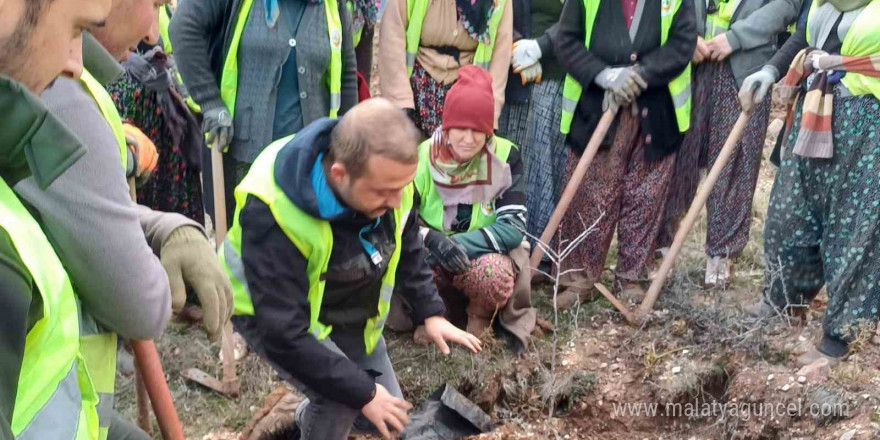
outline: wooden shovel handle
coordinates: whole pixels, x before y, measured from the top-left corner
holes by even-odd
[[[749,121],[750,114],[742,111],[717,158],[679,227],[669,251],[665,256],[656,277],[653,281],[639,309],[639,315],[644,316],[652,311],[661,290],[682,247],[684,241],[694,225],[723,169],[729,161]]]
[[[211,150],[214,203],[214,215],[215,243],[218,249],[221,247],[227,233],[225,181],[223,162],[223,153],[216,142]],[[234,355],[234,345],[232,324],[228,321],[223,330],[221,336],[221,351],[223,355],[222,366],[223,376],[222,381],[227,394],[233,397],[237,397],[239,393],[239,384],[236,372],[236,361]]]
[[[560,223],[565,215],[593,160],[617,113],[616,109],[606,111],[601,118],[583,153],[571,178],[567,184],[556,207],[553,212],[551,217],[540,238],[541,242],[549,246]],[[534,268],[538,267],[544,254],[541,246],[535,246],[530,259],[530,266]],[[562,170],[555,170],[561,173]]]

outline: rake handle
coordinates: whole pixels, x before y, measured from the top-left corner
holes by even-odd
[[[132,341],[131,343],[135,356],[136,365],[146,389],[163,438],[165,440],[185,440],[181,424],[167,384],[156,347],[152,340]]]
[[[605,111],[591,137],[573,173],[562,194],[559,202],[553,212],[540,238],[540,242],[549,245],[580,186],[593,160],[617,113],[616,109]],[[538,267],[544,254],[542,247],[536,245],[530,259],[530,266],[534,268]]]
[[[653,281],[639,309],[639,315],[644,316],[652,311],[660,292],[670,272],[687,236],[692,229],[700,213],[716,183],[722,171],[729,161],[749,121],[750,113],[742,111],[705,180],[690,207],[675,236],[669,251],[665,256],[656,277]]]
[[[222,246],[228,230],[227,225],[226,213],[225,180],[223,162],[223,153],[216,142],[211,150],[212,164],[212,175],[214,202],[214,215],[215,243],[218,249]],[[239,385],[236,373],[236,361],[234,356],[233,331],[231,322],[227,322],[223,329],[221,336],[221,351],[223,355],[222,365],[223,375],[222,382],[228,393],[235,398],[239,392]]]

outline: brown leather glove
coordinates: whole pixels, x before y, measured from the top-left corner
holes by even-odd
[[[173,312],[179,312],[186,303],[186,287],[188,286],[194,290],[199,300],[204,314],[203,323],[210,340],[215,341],[219,339],[224,326],[233,313],[233,299],[231,285],[227,275],[223,269],[212,246],[201,231],[191,226],[183,226],[171,233],[162,246],[160,260],[168,275],[171,291]]]

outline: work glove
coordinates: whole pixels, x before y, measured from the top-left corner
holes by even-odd
[[[208,148],[212,148],[216,145],[219,146],[224,153],[228,150],[229,145],[233,138],[233,124],[231,114],[222,106],[207,111],[203,113],[203,121],[202,126],[203,132],[207,133],[207,137],[206,141]]]
[[[128,150],[127,172],[126,177],[134,177],[138,187],[147,181],[156,169],[158,160],[158,153],[154,143],[138,128],[128,123],[123,123],[123,129]]]
[[[540,62],[538,62],[520,72],[521,80],[523,85],[532,82],[536,83],[540,83],[542,79],[542,66]]]
[[[761,70],[747,77],[744,81],[739,93],[739,99],[743,111],[747,112],[751,112],[755,105],[761,103],[768,93],[772,85],[777,81],[778,73],[774,67],[770,66],[764,66]]]
[[[464,246],[456,242],[441,232],[435,230],[431,230],[425,235],[424,243],[429,253],[428,259],[429,263],[432,267],[439,267],[453,274],[459,274],[464,272],[470,267],[470,261]]]
[[[617,68],[607,68],[598,74],[595,79],[595,83],[604,89],[614,94],[617,101],[621,105],[630,103],[642,93],[647,87],[647,83],[636,70],[634,67],[619,67]]]
[[[171,289],[172,303],[172,311],[179,312],[186,304],[186,287],[188,286],[194,290],[203,310],[203,323],[210,340],[215,341],[219,339],[223,328],[232,315],[233,307],[232,289],[229,279],[221,265],[213,248],[205,236],[196,227],[184,226],[173,231],[162,245],[160,255],[160,260],[168,275]]]
[[[528,39],[521,39],[514,43],[511,60],[511,65],[513,68],[515,73],[519,73],[539,62],[542,56],[542,52],[536,40]]]

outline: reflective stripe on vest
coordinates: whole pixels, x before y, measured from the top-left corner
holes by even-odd
[[[688,63],[683,72],[669,83],[669,88],[671,97],[674,105],[677,123],[680,132],[686,132],[690,126],[690,117],[692,101],[691,80],[691,63]],[[583,91],[582,86],[571,76],[567,74],[564,86],[563,93],[562,113],[560,129],[563,134],[569,134],[574,114]],[[674,17],[681,6],[682,0],[661,0],[661,46],[667,42]],[[585,46],[589,49],[591,43],[593,26],[601,0],[583,0],[585,12]]]
[[[844,39],[841,49],[841,56],[875,56],[880,55],[880,28],[877,24],[880,20],[880,0],[872,0],[859,14],[850,27]],[[875,78],[851,72],[847,72],[842,81],[852,95],[857,96],[872,94],[875,98],[880,99],[880,78]],[[808,16],[806,33],[808,44],[815,48],[825,42],[817,40],[824,38],[818,32],[812,18],[819,8],[814,0]],[[820,7],[834,8],[829,2]]]
[[[236,315],[253,315],[254,311],[241,261],[241,237],[240,214],[247,196],[255,196],[268,205],[279,227],[308,261],[306,270],[309,282],[308,300],[310,311],[309,333],[319,340],[327,338],[332,331],[332,326],[323,325],[319,320],[325,285],[324,275],[327,271],[333,247],[333,236],[329,222],[315,218],[299,209],[283,192],[274,181],[274,167],[277,154],[294,136],[288,136],[272,143],[257,157],[246,176],[235,190],[236,209],[233,224],[221,249],[220,259],[232,283]],[[367,355],[371,353],[381,337],[390,307],[390,302],[395,282],[396,272],[402,248],[402,235],[404,226],[412,208],[413,186],[409,184],[404,190],[401,207],[393,211],[395,226],[395,249],[390,258],[382,282],[376,316],[367,321],[364,330],[364,338]]]
[[[428,7],[431,0],[407,0],[408,16],[406,35],[406,59],[408,75],[412,75],[416,56],[419,47],[423,23],[426,16]],[[497,33],[507,0],[498,0],[489,20],[489,36],[490,40],[488,44],[478,43],[474,58],[473,64],[487,70],[489,69],[496,40]]]
[[[42,299],[42,317],[35,323],[26,336],[25,344],[11,424],[13,434],[17,440],[92,440],[98,437],[97,399],[94,388],[79,351],[79,334],[78,308],[72,286],[66,272],[42,230],[8,185],[0,178],[0,228],[5,230],[23,264],[32,277],[34,286]]]
[[[113,411],[115,387],[117,351],[117,334],[102,330],[94,319],[88,314],[81,310],[80,317],[80,341],[82,355],[91,378],[98,398],[97,412],[99,420],[99,440],[107,439],[111,418]]]
[[[707,15],[706,22],[706,33],[704,37],[707,40],[726,32],[729,30],[732,18],[738,3],[730,0],[720,2],[717,13]]]
[[[168,13],[168,9],[169,5],[165,4],[159,8],[158,15],[158,23],[160,35],[163,43],[163,49],[166,54],[172,54],[172,45],[169,34],[170,17]]]
[[[342,58],[342,24],[339,12],[337,0],[323,0],[329,36],[331,55],[328,76],[328,87],[330,94],[330,106],[329,117],[336,118],[341,106]],[[220,82],[220,90],[221,98],[230,113],[234,118],[237,93],[239,71],[238,66],[238,52],[242,35],[253,5],[253,0],[243,0],[234,28],[230,46],[224,62]]]
[[[87,368],[93,382],[98,399],[97,409],[99,418],[99,440],[103,440],[107,438],[113,407],[115,387],[117,347],[117,334],[99,330],[98,325],[90,315],[80,310],[80,349]],[[81,79],[97,104],[105,120],[113,131],[116,138],[122,142],[119,149],[120,157],[124,173],[127,165],[127,155],[128,151],[120,116],[108,92],[88,71],[84,69]]]
[[[435,186],[429,169],[431,138],[421,144],[419,148],[419,164],[414,183],[420,197],[420,204],[418,212],[420,218],[432,228],[449,234],[453,231],[445,231],[443,227],[443,216],[444,210],[443,201]],[[494,205],[488,206],[482,203],[475,203],[472,207],[472,213],[468,232],[489,226],[495,223],[497,216],[494,209]],[[500,160],[507,162],[511,148],[516,148],[514,144],[508,140],[494,136],[495,154]]]
[[[117,142],[121,159],[123,170],[127,169],[127,146],[121,118],[111,97],[104,87],[84,68],[80,79],[95,101],[103,117],[109,125]]]

